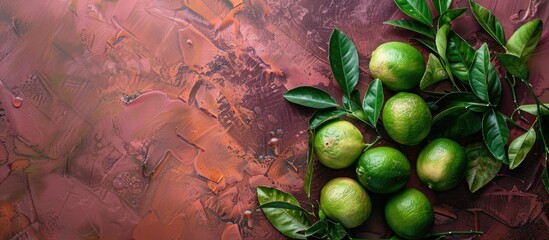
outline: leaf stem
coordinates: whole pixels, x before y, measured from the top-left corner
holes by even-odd
[[[456,235],[480,235],[484,233],[481,231],[474,231],[470,230],[472,231],[453,231],[437,233],[428,235],[428,237],[437,237],[441,236]]]
[[[368,144],[366,144],[366,148],[362,151],[364,152],[366,151],[373,146],[382,139],[381,135],[377,134],[379,135],[374,140],[372,143]]]
[[[508,77],[508,73],[509,72],[505,71],[505,75],[504,77],[507,81],[510,87],[513,99],[514,105],[515,103],[515,108],[518,109],[518,113],[517,113],[520,119],[526,122],[528,122],[526,118],[522,115],[522,111],[519,108],[519,106],[515,89],[516,84],[516,80],[514,76],[512,74],[512,78],[510,78]]]
[[[537,127],[538,125],[538,130],[541,136],[542,142],[544,146],[546,154],[549,154],[549,148],[546,137],[545,137],[543,129],[543,122],[540,105],[544,107],[543,104],[539,98],[538,98],[533,90],[531,85],[527,80],[521,79],[521,80],[526,86],[529,92],[533,97],[536,103],[538,115],[537,113],[536,118],[537,123],[538,121]]]

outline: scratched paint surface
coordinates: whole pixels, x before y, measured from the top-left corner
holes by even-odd
[[[290,105],[281,96],[286,90],[302,85],[316,85],[338,95],[327,62],[327,41],[334,26],[346,32],[357,45],[362,72],[359,88],[363,91],[371,79],[366,68],[370,54],[377,45],[390,40],[408,41],[409,33],[381,24],[385,20],[403,17],[391,1],[267,0],[87,0],[30,0],[26,1],[0,1],[0,239],[278,239],[282,237],[267,221],[260,211],[250,211],[256,206],[255,187],[259,185],[276,186],[306,201],[302,188],[307,147],[307,119],[313,112]],[[449,193],[434,193],[416,182],[408,184],[424,191],[434,204],[437,212],[435,231],[480,229],[486,232],[480,239],[549,239],[548,199],[539,180],[539,155],[534,154],[516,171],[506,171],[480,193],[469,194],[465,183]],[[501,21],[508,36],[519,26],[534,17],[549,23],[549,8],[545,1],[505,1],[486,0],[478,2],[493,10]],[[548,83],[549,33],[545,30],[538,48],[530,60],[531,81],[542,100],[549,102]],[[375,210],[365,225],[351,231],[357,237],[386,237],[389,233],[382,216],[383,196],[373,195]],[[476,48],[487,39],[468,12],[455,26]],[[352,175],[352,169],[336,172],[317,165],[312,197],[317,198],[321,186],[334,176]],[[409,148],[409,157],[414,160],[417,149]],[[467,1],[456,1],[459,7],[468,7]],[[366,141],[374,138],[366,132]],[[503,103],[511,109],[512,101]]]

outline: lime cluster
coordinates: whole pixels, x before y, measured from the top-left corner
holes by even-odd
[[[418,239],[428,236],[434,221],[433,208],[427,196],[417,189],[405,187],[411,174],[411,165],[407,156],[397,149],[389,146],[370,147],[364,142],[362,134],[352,123],[345,120],[338,119],[324,124],[318,130],[314,139],[314,151],[319,161],[328,168],[339,169],[356,166],[356,180],[341,177],[333,179],[326,184],[321,191],[320,200],[320,208],[327,217],[340,223],[349,229],[361,225],[369,217],[372,206],[367,191],[380,194],[390,194],[385,207],[385,217],[388,225],[397,236],[408,239]],[[385,102],[381,117],[386,134],[397,144],[411,146],[420,144],[430,133],[432,116],[428,106],[421,96],[407,91],[417,87],[425,69],[424,59],[419,51],[408,44],[397,42],[381,44],[374,52],[369,66],[374,78],[379,78],[387,89],[397,92]],[[432,140],[421,150],[416,162],[416,171],[421,182],[436,191],[446,191],[455,187],[464,179],[466,163],[464,151],[460,144],[450,139],[439,138]]]

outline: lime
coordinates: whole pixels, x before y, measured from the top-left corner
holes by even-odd
[[[359,182],[366,188],[371,191],[378,193],[390,193],[395,192],[405,186],[410,175],[410,164],[406,156],[396,149],[389,147],[375,147],[377,148],[370,149],[361,155],[358,161],[356,171]]]
[[[445,138],[438,138],[427,144],[421,151],[417,159],[416,168],[418,176],[422,183],[437,191],[445,191],[455,187],[464,179],[466,167],[466,162],[465,153],[462,147],[455,141]]]
[[[316,132],[314,140],[314,151],[319,161],[324,165],[330,168],[336,169],[340,169],[348,167],[352,165],[360,155],[365,145],[362,134],[352,123],[344,120],[335,120],[324,125]]]
[[[422,54],[414,47],[408,44],[400,42],[387,42],[377,47],[372,54],[372,55],[369,65],[370,72],[374,78],[379,78],[387,89],[395,91],[403,91],[410,90],[418,86],[426,68]]]
[[[390,197],[385,207],[385,216],[387,223],[391,230],[402,238],[411,239],[418,239],[426,236],[430,231],[434,222],[434,214],[432,206],[427,197],[420,191],[412,188],[408,188]]]
[[[431,126],[431,114],[429,108],[423,99],[416,94],[404,92],[399,92],[387,100],[382,112],[382,122],[387,133],[392,139],[401,144],[408,145],[415,145],[421,142],[429,133]]]
[[[361,185],[353,179],[345,177],[331,179],[322,189],[320,195],[320,207],[321,209],[327,217],[342,224],[345,228],[353,228],[360,225],[370,216],[371,210],[371,202],[367,193]]]

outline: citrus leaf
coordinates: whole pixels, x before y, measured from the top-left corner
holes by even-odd
[[[536,104],[528,104],[519,106],[520,111],[524,111],[536,116],[538,115],[538,111],[537,106]],[[543,103],[545,104],[541,105],[540,106],[541,115],[544,116],[549,115],[549,103]]]
[[[452,0],[432,0],[435,9],[440,15],[442,14],[448,10],[450,8]]]
[[[357,85],[359,77],[359,63],[357,50],[354,44],[344,33],[337,29],[334,29],[330,38],[329,49],[329,58],[330,64],[334,77],[341,88],[346,95],[350,95]]]
[[[523,25],[515,31],[508,41],[506,45],[507,49],[507,53],[514,55],[518,57],[524,61],[530,56],[536,47],[541,37],[543,29],[543,23],[538,19],[534,19]]]
[[[360,105],[346,96],[345,95],[342,97],[342,101],[344,108],[350,112],[349,117],[359,120],[371,127],[373,127],[370,123],[366,114]]]
[[[326,92],[320,89],[314,87],[308,86],[301,86],[288,91],[283,95],[285,99],[293,103],[308,107],[320,109],[326,108],[337,107],[338,105],[336,101]]]
[[[527,80],[529,72],[528,71],[528,67],[526,63],[521,59],[515,55],[499,53],[495,53],[498,58],[501,64],[504,66],[506,70],[514,76],[518,77],[518,78]]]
[[[435,36],[432,29],[424,24],[418,21],[412,20],[392,20],[384,22],[384,24],[390,25],[401,28],[405,29],[410,30],[423,35],[430,38],[434,38]]]
[[[344,227],[340,223],[336,223],[329,221],[328,222],[328,231],[329,239],[340,240],[344,238],[348,235]]]
[[[505,36],[504,31],[502,26],[498,20],[489,10],[473,1],[474,0],[469,0],[470,5],[474,16],[483,29],[494,38],[498,44],[505,48]]]
[[[323,110],[315,112],[309,121],[309,129],[312,130],[316,129],[318,127],[324,123],[329,121],[335,119],[339,118],[347,114],[347,112],[343,110],[339,109],[326,109],[328,110]]]
[[[264,208],[263,211],[270,223],[279,231],[283,234],[291,238],[300,239],[307,239],[304,235],[298,232],[303,232],[308,229],[311,225],[304,212],[300,211],[281,208]],[[289,203],[300,207],[299,202],[292,195],[274,188],[263,186],[258,186],[256,190],[259,204],[262,205],[269,202],[275,202],[280,201]]]
[[[439,28],[444,25],[451,22],[456,19],[458,18],[465,13],[467,9],[465,8],[455,8],[457,9],[452,9],[448,10],[441,14],[438,20],[438,24],[437,25]]]
[[[304,181],[304,191],[306,194],[309,199],[311,194],[310,194],[312,179],[314,167],[314,131],[309,131],[308,148],[307,156],[307,160],[308,166],[307,164],[307,169]]]
[[[325,235],[326,235],[328,226],[327,222],[322,220],[320,220],[315,223],[308,229],[305,232],[305,236],[307,237],[316,236],[322,239],[325,239],[321,237]]]
[[[505,150],[505,146],[509,138],[509,130],[504,118],[499,113],[494,110],[492,110],[485,113],[482,120],[482,126],[483,138],[489,150],[495,158],[504,163],[509,165],[509,161],[506,154]]]
[[[491,64],[489,52],[486,42],[475,52],[473,63],[471,66],[469,74],[469,82],[472,90],[475,95],[485,102],[490,103],[495,105],[498,103],[501,96],[501,92],[502,88],[500,80],[497,74],[493,65]]]
[[[520,136],[515,139],[510,143],[508,151],[509,164],[509,168],[512,169],[516,168],[526,157],[526,156],[533,146],[536,140],[536,133],[534,128],[530,128],[527,132]]]
[[[449,77],[445,70],[440,61],[434,54],[430,53],[428,59],[426,70],[420,82],[420,89],[423,90],[428,87],[445,79]]]
[[[469,69],[474,59],[475,51],[472,47],[455,32],[451,31],[449,34],[448,38],[447,57],[452,74],[462,81],[468,83],[469,79]]]
[[[470,192],[475,192],[481,188],[493,179],[499,171],[502,165],[502,163],[493,157],[491,153],[487,150],[484,144],[480,143],[473,143],[465,147],[467,162],[466,180],[468,184]]]
[[[473,94],[469,92],[452,92],[446,94],[437,100],[435,104],[441,108],[447,108],[453,106],[469,106],[468,110],[469,109],[475,111],[479,111],[473,105],[475,105],[484,108],[489,106],[488,104],[484,103],[477,97]]]
[[[425,0],[394,0],[398,7],[407,15],[413,18],[430,27],[433,27],[432,20],[432,15],[429,7]]]
[[[363,109],[368,119],[372,126],[376,126],[383,105],[384,97],[381,80],[375,78],[369,85],[364,97],[362,104]]]
[[[430,40],[417,38],[410,38],[419,42],[427,48],[434,53],[437,53],[435,42]]]
[[[446,24],[441,27],[440,28],[436,35],[436,39],[435,42],[438,54],[439,54],[441,60],[446,63],[448,60],[446,55],[447,49],[447,42],[448,44],[447,38],[450,28],[450,24]]]
[[[445,118],[439,117],[437,122],[433,123],[431,132],[430,134],[434,137],[443,137],[457,139],[469,136],[474,134],[478,132],[482,129],[481,118],[478,114],[473,112],[466,109],[459,108],[455,108],[447,111],[453,111],[445,113]]]
[[[282,209],[295,210],[300,211],[304,213],[307,213],[307,210],[306,210],[301,207],[288,202],[282,201],[270,201],[272,202],[267,202],[256,207],[256,209],[276,208]]]

